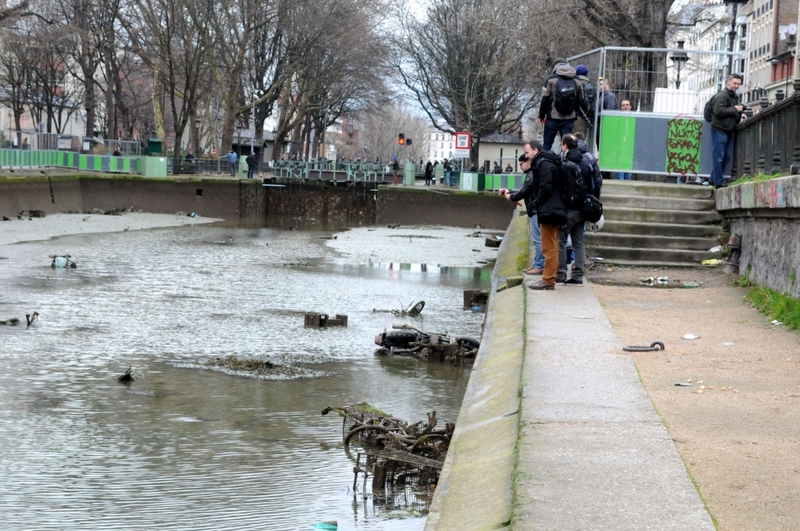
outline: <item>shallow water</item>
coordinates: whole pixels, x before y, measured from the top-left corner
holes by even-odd
[[[0,529],[308,529],[319,521],[338,520],[340,530],[420,530],[425,518],[384,519],[386,512],[399,507],[425,509],[430,498],[400,495],[383,504],[353,485],[353,465],[341,446],[341,419],[319,414],[324,407],[365,401],[408,421],[424,420],[426,412],[436,409],[440,422],[456,419],[469,371],[400,357],[375,357],[373,337],[398,318],[372,309],[393,309],[424,298],[427,307],[415,325],[430,331],[479,337],[483,315],[462,310],[462,290],[488,287],[489,269],[358,261],[336,252],[320,232],[200,226],[120,233],[83,235],[0,247],[0,318],[21,317],[21,327],[0,326],[0,491]],[[300,379],[255,379],[195,368],[198,360],[230,355],[267,359],[305,371]],[[348,328],[303,329],[303,315],[309,311],[349,315]],[[79,266],[74,270],[51,270],[49,255],[68,253]],[[130,365],[137,380],[128,386],[115,381]],[[36,310],[41,315],[32,327],[26,329],[23,315]],[[385,244],[376,230],[374,248]]]

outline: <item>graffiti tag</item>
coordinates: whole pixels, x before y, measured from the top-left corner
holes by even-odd
[[[667,149],[667,172],[684,176],[688,174],[698,175],[700,167],[700,151],[703,123],[695,118],[678,116],[668,122]]]

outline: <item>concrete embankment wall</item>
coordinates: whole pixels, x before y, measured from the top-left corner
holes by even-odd
[[[761,286],[768,287],[795,297],[800,297],[800,221],[800,176],[790,176],[762,182],[753,182],[725,188],[715,192],[716,209],[730,222],[730,235],[739,234],[741,238],[741,256],[739,260],[739,274],[748,274],[750,279]]]
[[[528,258],[528,216],[514,215],[501,245],[494,271],[489,303],[480,348],[463,401],[455,431],[425,527],[426,531],[449,531],[506,529],[511,520],[517,444],[520,426],[521,382],[525,343],[525,309],[524,286],[519,278]],[[519,280],[519,284],[509,288],[508,279]]]
[[[118,208],[131,208],[156,213],[195,212],[200,215],[247,223],[262,223],[269,217],[294,217],[341,225],[378,224],[437,224],[453,226],[505,229],[514,205],[497,195],[455,192],[436,192],[426,189],[381,186],[377,189],[370,183],[342,186],[331,186],[327,183],[298,183],[264,187],[260,180],[216,179],[156,179],[116,176],[37,176],[0,178],[0,215],[11,217],[24,210],[41,210],[47,212],[84,212],[96,208],[107,210]]]

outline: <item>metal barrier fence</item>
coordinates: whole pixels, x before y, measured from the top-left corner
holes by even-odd
[[[60,167],[88,171],[95,171],[109,173],[140,173],[140,159],[136,157],[129,157],[102,155],[81,154],[70,151],[42,150],[0,149],[0,166],[5,166],[22,168],[45,167]]]
[[[710,134],[702,121],[703,106],[724,86],[728,56],[743,58],[741,52],[721,52],[683,49],[604,47],[569,58],[571,66],[584,65],[589,69],[589,81],[596,87],[597,97],[589,122],[577,120],[574,131],[584,132],[588,145],[598,154],[601,170],[608,171],[676,176],[705,175],[710,169]],[[623,99],[631,103],[631,111],[604,109],[605,83],[614,95],[619,109]],[[616,118],[603,124],[603,116]]]
[[[40,133],[34,130],[18,130],[8,129],[2,133],[0,140],[0,149],[23,150],[40,150],[71,151],[75,152],[95,150],[95,141],[77,135],[50,133]],[[139,141],[103,139],[103,151],[107,154],[113,154],[118,147],[121,156],[141,157],[142,146]],[[88,141],[89,145],[84,144]]]

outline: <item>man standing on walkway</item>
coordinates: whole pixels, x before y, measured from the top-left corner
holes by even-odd
[[[727,79],[727,87],[714,96],[713,103],[713,115],[711,123],[712,135],[712,155],[713,163],[710,183],[718,188],[727,186],[724,174],[725,169],[731,161],[733,156],[734,134],[735,127],[743,116],[744,105],[739,104],[736,92],[742,83],[743,77],[739,74],[731,74]]]
[[[546,80],[542,92],[541,103],[538,116],[540,123],[544,125],[543,138],[543,149],[548,152],[552,147],[556,135],[563,136],[572,132],[579,108],[584,99],[583,95],[582,82],[576,79],[576,70],[563,59],[558,59],[553,72]]]
[[[568,285],[582,285],[585,263],[584,232],[584,220],[580,209],[585,194],[590,191],[593,178],[592,168],[587,163],[579,149],[577,138],[571,134],[563,136],[562,145],[562,154],[563,160],[574,164],[569,167],[562,167],[562,174],[567,179],[571,179],[575,185],[571,187],[565,184],[565,191],[575,188],[575,197],[565,198],[567,218],[566,223],[559,229],[559,263],[556,281]],[[568,268],[566,247],[568,238],[571,238],[574,255],[574,265],[570,278],[567,278]],[[572,176],[572,171],[576,171],[580,173]],[[561,165],[566,165],[565,161]]]
[[[566,222],[566,211],[561,196],[561,189],[559,173],[560,158],[551,151],[545,151],[539,141],[530,141],[524,146],[525,155],[531,162],[531,192],[534,198],[533,203],[538,218],[541,234],[541,247],[545,260],[543,276],[540,281],[529,286],[533,290],[553,290],[555,286],[555,281],[558,268],[558,228]],[[511,193],[506,191],[507,197]]]
[[[535,251],[535,256],[534,261],[531,267],[523,270],[524,274],[541,275],[543,272],[545,261],[541,248],[541,234],[534,202],[535,198],[533,186],[533,175],[531,171],[531,161],[525,153],[519,157],[520,168],[525,175],[525,179],[521,188],[515,191],[504,189],[500,189],[499,193],[511,201],[518,202],[516,201],[524,200],[526,211],[530,221],[530,229]]]

